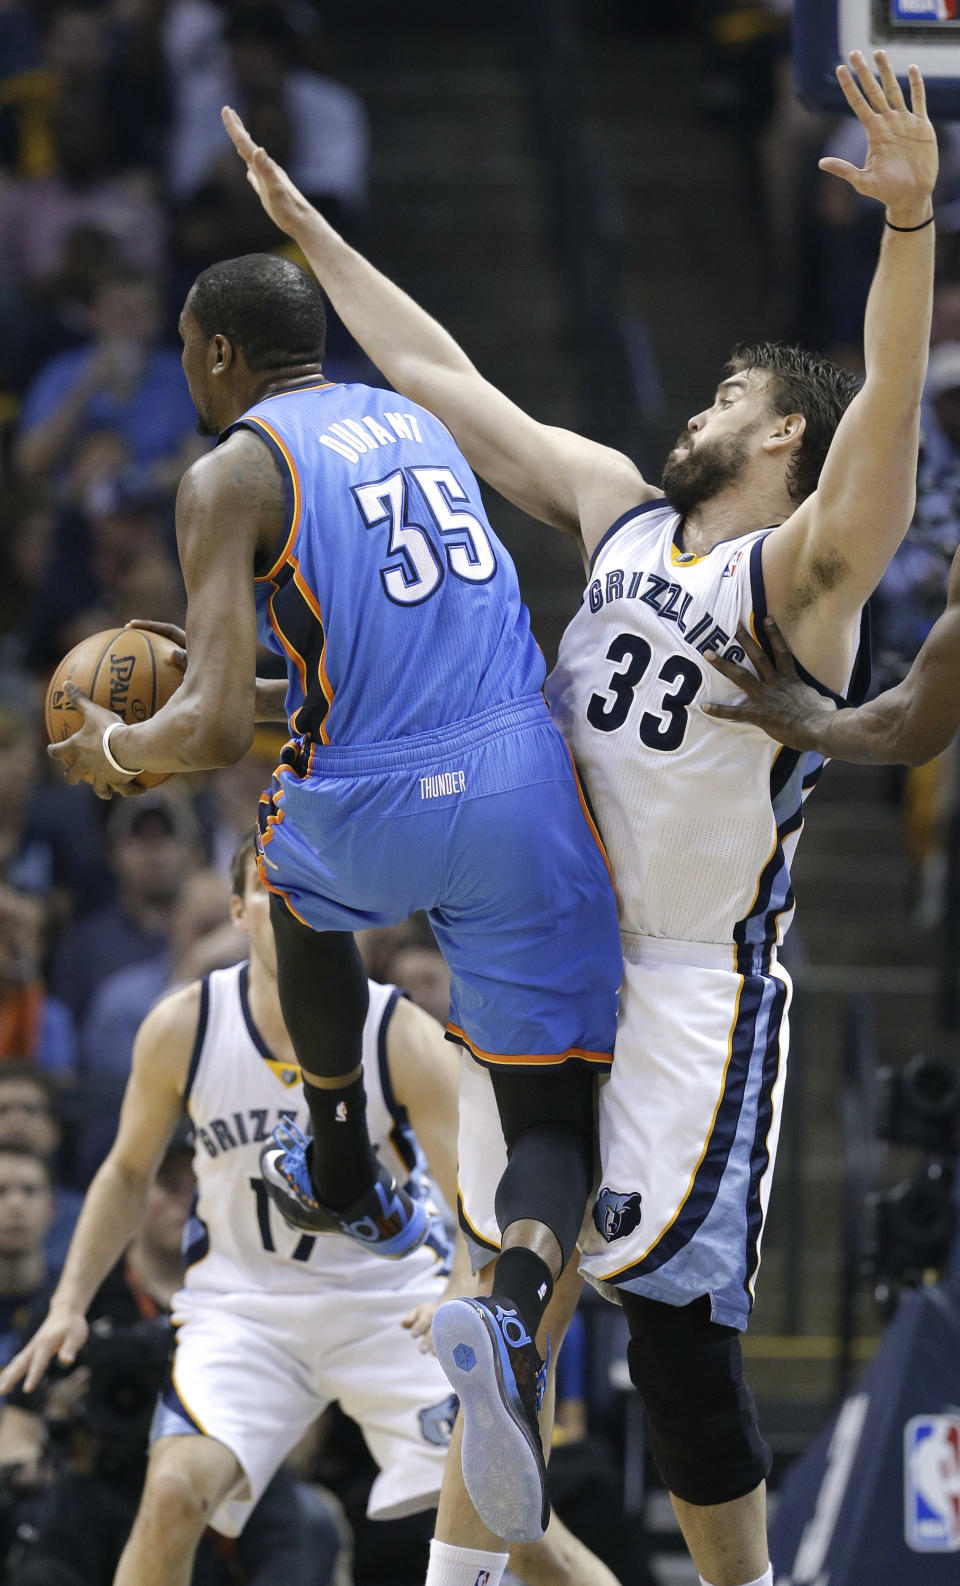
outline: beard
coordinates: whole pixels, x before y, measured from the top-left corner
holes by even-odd
[[[219,428],[197,410],[197,416],[194,428],[197,435],[204,438],[216,438],[220,432]]]
[[[745,473],[750,457],[749,441],[759,427],[759,421],[739,433],[714,440],[705,440],[694,446],[681,458],[668,457],[663,469],[661,481],[666,500],[672,508],[684,517],[725,489],[739,482]],[[686,431],[675,445],[690,445],[692,439]]]

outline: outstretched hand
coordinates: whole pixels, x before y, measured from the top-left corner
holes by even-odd
[[[790,747],[802,750],[816,747],[815,736],[817,724],[835,712],[835,704],[800,679],[794,659],[773,619],[767,618],[764,625],[773,660],[743,627],[739,628],[736,638],[755,670],[756,674],[730,660],[712,654],[705,657],[710,664],[746,695],[746,700],[739,704],[707,703],[702,708],[705,714],[721,719],[758,726],[774,739]]]
[[[237,151],[247,166],[247,178],[271,220],[284,232],[295,240],[302,225],[317,213],[313,207],[290,179],[285,170],[271,158],[263,147],[256,145],[238,114],[230,106],[223,106],[221,113],[223,124]]]
[[[845,98],[867,133],[868,149],[863,169],[832,155],[819,160],[820,169],[845,179],[862,195],[878,200],[893,212],[893,223],[909,226],[927,217],[938,171],[937,136],[927,115],[924,84],[919,66],[908,66],[911,104],[909,109],[885,51],[874,51],[875,75],[861,51],[850,52],[850,66],[839,65],[836,75]]]
[[[6,1366],[0,1376],[0,1393],[6,1396],[19,1381],[24,1380],[24,1389],[28,1393],[35,1389],[55,1357],[64,1366],[73,1365],[88,1336],[88,1325],[83,1312],[51,1310],[43,1322],[25,1346]]]

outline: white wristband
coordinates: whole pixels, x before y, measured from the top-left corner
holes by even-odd
[[[109,742],[111,735],[115,729],[124,723],[115,721],[108,724],[103,733],[102,740],[102,751],[112,769],[120,774],[134,778],[140,774],[140,770],[135,770],[122,766],[115,758],[110,749]]]

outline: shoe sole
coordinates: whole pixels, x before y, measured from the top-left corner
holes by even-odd
[[[509,1360],[491,1317],[465,1300],[451,1300],[438,1308],[432,1330],[438,1360],[459,1399],[463,1418],[461,1461],[465,1486],[481,1520],[494,1534],[508,1542],[531,1543],[542,1538],[545,1528],[545,1468],[542,1455],[528,1428]]]

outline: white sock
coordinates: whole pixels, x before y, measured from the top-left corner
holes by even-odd
[[[750,1582],[743,1583],[743,1586],[773,1586],[773,1576],[772,1565],[768,1565],[768,1568],[762,1576]],[[703,1577],[699,1577],[700,1586],[711,1586]]]
[[[510,1553],[496,1553],[458,1547],[433,1539],[430,1544],[430,1557],[425,1586],[500,1586]],[[759,1586],[767,1586],[763,1581]]]

